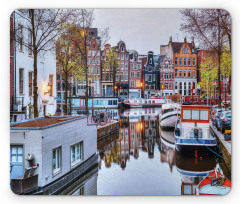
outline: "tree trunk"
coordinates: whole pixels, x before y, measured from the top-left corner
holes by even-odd
[[[221,85],[220,74],[221,76],[220,70],[220,66],[221,54],[222,53],[218,52],[218,108],[221,108]]]
[[[87,58],[87,43],[86,45],[87,41],[86,43],[87,38],[85,36],[84,41],[84,49],[85,59],[83,60],[85,60],[84,64],[85,62],[85,67],[86,71],[85,76],[86,74],[86,96],[85,103],[86,111],[86,115],[88,115],[88,73]]]
[[[34,59],[34,77],[33,81],[34,91],[33,95],[34,93],[33,107],[34,105],[34,116],[35,118],[39,116],[38,109],[38,94],[37,77],[37,55],[36,38],[35,31],[34,14],[34,9],[30,9],[29,11],[31,14],[31,22],[32,30],[33,44],[32,44]]]
[[[65,92],[64,99],[65,97],[64,110],[64,114],[67,115],[68,115],[67,112],[67,103],[68,89],[68,72],[65,72],[65,77],[64,81],[65,85]]]

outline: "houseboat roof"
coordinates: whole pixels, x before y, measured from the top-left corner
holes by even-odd
[[[44,116],[46,117],[41,117],[19,122],[11,123],[10,126],[11,129],[41,129],[54,126],[57,125],[64,124],[64,123],[79,119],[86,118],[86,116],[49,116]]]
[[[184,109],[186,108],[197,109],[202,109],[211,108],[211,106],[203,105],[182,105],[180,106]]]

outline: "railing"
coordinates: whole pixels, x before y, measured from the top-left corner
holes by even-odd
[[[12,97],[12,111],[24,112],[23,111],[24,97]]]

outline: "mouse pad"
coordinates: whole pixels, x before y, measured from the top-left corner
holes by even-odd
[[[225,195],[231,190],[231,15],[225,9],[17,9],[10,15],[10,188],[13,193],[21,195]]]

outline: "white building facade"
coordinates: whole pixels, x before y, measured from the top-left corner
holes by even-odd
[[[11,119],[17,121],[32,118],[34,117],[33,110],[33,103],[34,99],[33,96],[34,88],[33,84],[34,76],[34,61],[33,52],[26,45],[25,47],[25,42],[29,43],[32,42],[32,35],[30,29],[30,22],[28,22],[29,17],[28,10],[15,10],[15,29],[22,42],[18,40],[15,44],[15,81],[14,79],[15,87],[15,105],[21,104],[20,108],[22,113],[25,112],[25,114],[18,114],[22,116]],[[46,115],[54,115],[56,110],[56,58],[55,54],[49,52],[45,52],[39,51],[37,59],[37,75],[38,97],[38,107],[39,117]]]

